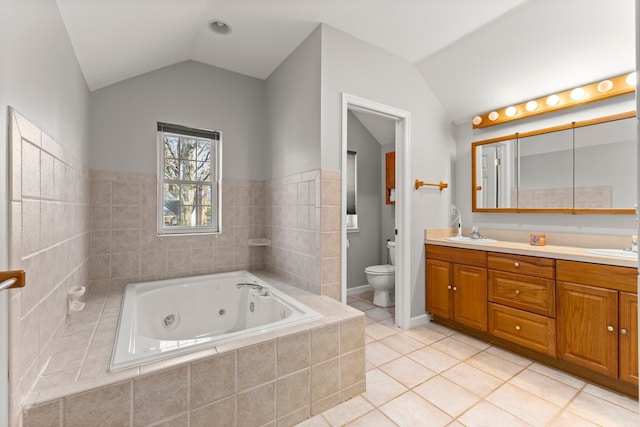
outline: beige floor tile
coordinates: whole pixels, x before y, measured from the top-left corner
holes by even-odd
[[[401,354],[390,348],[380,342],[376,342],[366,345],[365,349],[366,355],[366,361],[377,367],[401,356]]]
[[[486,401],[482,401],[457,419],[466,427],[495,427],[499,426],[518,427],[531,427],[526,422],[516,417],[505,411]]]
[[[396,330],[394,329],[376,322],[377,323],[370,323],[365,326],[365,333],[371,337],[377,340],[384,338],[402,331],[400,329]]]
[[[409,389],[377,368],[367,372],[366,379],[367,391],[361,395],[372,404],[377,407],[400,395]]]
[[[452,418],[413,392],[410,391],[383,405],[379,408],[382,412],[398,425],[407,427],[416,426],[425,426],[427,422],[430,427],[444,426],[451,422]]]
[[[406,357],[401,357],[379,367],[384,372],[408,388],[412,388],[419,384],[420,384],[437,374],[422,365]]]
[[[623,407],[633,412],[638,412],[639,408],[638,401],[626,396],[621,395],[598,386],[592,384],[588,384],[583,390],[585,392],[615,404]]]
[[[381,321],[386,319],[391,318],[391,314],[387,311],[381,308],[373,306],[376,308],[370,309],[365,311],[365,316],[366,316],[376,321]]]
[[[450,368],[460,362],[456,359],[448,355],[430,347],[425,347],[406,356],[435,372],[438,373]]]
[[[502,358],[510,362],[517,364],[521,366],[526,367],[532,364],[532,361],[522,356],[513,353],[498,347],[492,346],[485,350],[486,352],[491,354]]]
[[[412,329],[406,330],[403,334],[408,336],[421,342],[428,345],[443,339],[447,336],[431,329],[422,326]]]
[[[454,335],[457,332],[447,327],[436,323],[430,322],[423,326],[426,328],[440,333],[446,336]]]
[[[585,419],[571,413],[567,411],[565,411],[551,421],[548,425],[548,427],[597,427],[598,425],[591,422]]]
[[[449,415],[455,418],[475,404],[480,400],[480,397],[441,376],[437,376],[413,389],[416,393]]]
[[[640,423],[640,419],[637,412],[633,412],[614,404],[585,392],[581,392],[571,403],[566,410],[572,413],[600,425],[610,427],[617,427],[638,426]]]
[[[454,420],[454,421],[447,425],[447,427],[465,427],[464,425],[456,420]]]
[[[320,414],[311,418],[296,425],[296,427],[329,427],[330,425],[324,417]]]
[[[550,367],[538,363],[534,363],[528,368],[541,374],[561,382],[575,388],[580,389],[586,384],[583,380]]]
[[[422,342],[416,340],[404,334],[400,333],[382,339],[381,342],[391,348],[402,354],[406,354],[414,351],[424,346]]]
[[[451,334],[451,338],[460,341],[464,343],[475,347],[481,350],[486,350],[491,345],[488,343],[461,333],[456,333],[452,335]]]
[[[469,345],[457,340],[448,337],[431,345],[431,347],[450,355],[454,357],[459,360],[465,360],[477,353],[481,351],[481,350],[473,346]]]
[[[509,383],[514,385],[552,403],[561,407],[565,405],[576,396],[579,390],[566,384],[545,376],[527,368],[522,372],[510,380]]]
[[[349,427],[393,427],[398,426],[393,422],[381,412],[379,410],[375,410],[368,413],[347,425]]]
[[[361,396],[357,396],[322,413],[322,414],[331,426],[335,426],[344,425],[375,409],[370,403]]]
[[[466,363],[492,375],[506,381],[524,369],[524,367],[508,361],[499,357],[483,351],[466,360]]]
[[[376,306],[370,303],[365,301],[360,300],[349,304],[352,307],[364,312],[371,310],[376,308]]]
[[[543,427],[559,413],[561,408],[526,391],[507,383],[486,398],[487,400],[517,417],[535,426]]]
[[[481,396],[486,396],[503,384],[503,381],[465,363],[461,363],[441,374],[446,378],[472,392]]]
[[[381,324],[388,327],[393,328],[398,328],[395,321],[395,317],[393,316],[378,322]]]

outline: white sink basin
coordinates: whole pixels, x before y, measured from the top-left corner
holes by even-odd
[[[494,243],[498,241],[497,240],[485,238],[475,239],[470,237],[460,236],[455,236],[451,237],[448,237],[444,239],[448,241],[459,242],[467,243],[484,244]]]
[[[638,252],[633,252],[629,250],[619,249],[586,249],[586,252],[592,254],[605,256],[622,258],[631,259],[638,259]]]

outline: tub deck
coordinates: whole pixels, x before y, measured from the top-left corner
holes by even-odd
[[[88,295],[84,311],[71,315],[65,329],[55,342],[53,354],[25,402],[23,414],[25,426],[38,425],[39,420],[50,420],[58,416],[62,424],[95,421],[101,414],[114,423],[114,416],[131,425],[145,424],[186,418],[188,426],[200,417],[221,413],[233,424],[256,425],[278,420],[278,425],[292,425],[365,391],[364,313],[327,297],[315,295],[288,285],[271,273],[262,271],[251,273],[321,314],[322,319],[241,340],[112,373],[108,371],[123,293],[120,289],[107,294]],[[165,393],[167,387],[173,388],[176,393]],[[255,399],[258,394],[260,398],[257,411]],[[249,411],[243,403],[252,402]],[[203,379],[214,374],[205,384]],[[118,395],[117,399],[104,397]]]

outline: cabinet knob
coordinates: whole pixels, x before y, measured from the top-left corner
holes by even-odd
[[[451,284],[450,286],[449,284],[447,287],[448,290],[451,290],[452,288]]]
[[[453,291],[457,291],[457,287],[454,286],[453,289]]]
[[[516,325],[515,329],[518,331],[522,330],[520,329],[522,328],[518,325]]]
[[[621,331],[620,331],[622,335],[626,335],[628,332],[626,329],[622,328]]]
[[[610,325],[608,327],[607,325],[607,330],[610,332],[614,331],[614,327]]]
[[[516,289],[515,292],[516,295],[519,295],[520,294],[520,290],[518,289]]]
[[[515,267],[519,267],[520,263],[519,265],[519,262],[515,262],[514,265]]]

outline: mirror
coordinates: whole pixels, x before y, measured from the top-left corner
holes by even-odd
[[[474,212],[619,213],[633,214],[637,191],[637,171],[634,163],[637,156],[637,143],[635,111],[613,116],[496,138],[472,143],[472,207]]]

